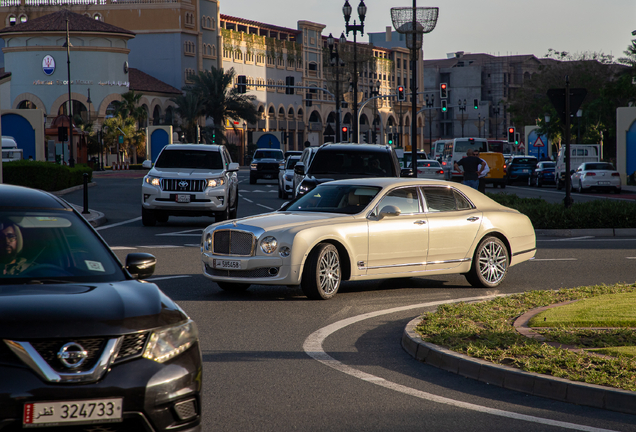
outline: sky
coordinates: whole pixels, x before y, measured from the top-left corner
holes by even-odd
[[[417,7],[439,7],[439,13],[436,28],[424,36],[424,59],[437,59],[446,58],[448,53],[463,51],[467,53],[485,53],[498,56],[532,54],[538,57],[544,57],[550,49],[575,53],[595,52],[621,57],[634,38],[630,32],[636,30],[636,0],[427,0],[418,0]],[[337,38],[346,29],[342,11],[345,0],[220,0],[220,13],[273,25],[297,29],[297,21],[304,20],[326,25],[322,35],[331,33]],[[392,26],[390,7],[412,7],[414,0],[365,0],[367,11],[364,36],[357,35],[359,41],[368,42],[367,32],[385,32],[387,26]],[[353,10],[350,25],[355,20],[359,23],[357,12],[358,0],[349,0]],[[354,40],[351,32],[348,39]]]

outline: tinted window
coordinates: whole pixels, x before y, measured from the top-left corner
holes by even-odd
[[[295,158],[288,158],[286,166],[286,169],[293,169],[296,164],[300,159],[297,157]]]
[[[355,175],[373,176],[380,177],[394,177],[393,166],[389,152],[371,152],[339,150],[321,150],[316,153],[307,174],[339,174],[343,173]]]
[[[547,163],[542,163],[542,167],[545,168],[555,168],[556,164],[553,162],[549,162]]]
[[[283,159],[283,152],[279,150],[257,150],[254,155],[254,159]]]
[[[535,158],[514,158],[512,161],[513,164],[535,164],[537,163],[537,159]]]
[[[435,161],[431,161],[425,160],[427,161],[418,161],[417,166],[420,167],[427,167],[438,168],[441,166],[439,162]]]
[[[608,163],[589,163],[585,165],[584,169],[589,170],[614,170],[614,166]]]
[[[214,170],[223,169],[223,163],[220,152],[216,151],[190,150],[176,149],[172,150],[164,149],[159,156],[155,164],[155,168],[173,168],[196,169],[207,169]]]
[[[451,188],[441,187],[425,187],[423,190],[426,204],[429,212],[443,212],[470,209],[472,208],[471,204],[467,201],[463,195]]]
[[[324,184],[317,187],[293,202],[282,208],[281,211],[308,212],[325,212],[347,214],[357,214],[364,210],[381,189],[378,187],[360,186],[340,185],[336,186],[327,184]]]
[[[483,142],[466,140],[456,140],[455,145],[455,152],[465,153],[470,149],[478,149],[483,152],[487,152],[487,142]]]
[[[409,187],[407,188],[402,188],[391,191],[379,202],[378,209],[381,211],[386,206],[390,205],[398,207],[402,214],[407,214],[420,213],[421,211],[416,187]]]
[[[120,265],[89,227],[73,213],[64,211],[43,211],[11,212],[0,212],[0,244],[3,250],[0,254],[0,283],[19,283],[20,278],[25,281],[36,279],[85,282],[98,282],[123,280],[124,278]]]

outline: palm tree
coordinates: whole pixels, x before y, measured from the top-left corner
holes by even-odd
[[[226,71],[212,67],[210,71],[203,71],[192,77],[193,85],[185,88],[186,91],[191,91],[202,100],[203,108],[202,114],[207,118],[212,118],[217,132],[217,139],[224,139],[223,130],[228,119],[242,119],[250,123],[255,123],[258,119],[258,114],[253,102],[257,98],[253,95],[247,95],[239,93],[237,88],[233,86],[235,72],[233,68]]]
[[[134,92],[134,89],[127,92],[122,94],[121,93],[122,101],[116,104],[115,115],[119,115],[123,118],[132,117],[137,123],[139,127],[148,116],[148,114],[142,106],[138,106],[143,94]]]
[[[103,128],[104,133],[103,138],[106,145],[111,146],[116,146],[119,142],[119,136],[123,134],[124,140],[123,144],[119,144],[119,150],[124,152],[125,154],[133,156],[133,163],[135,163],[137,155],[142,148],[145,141],[145,131],[137,129],[134,118],[117,115],[104,121]]]
[[[197,94],[188,89],[187,89],[185,93],[174,98],[169,99],[176,104],[175,112],[179,115],[182,123],[181,128],[185,135],[186,142],[194,142],[196,137],[196,128],[199,117],[202,115],[203,107],[203,101]]]

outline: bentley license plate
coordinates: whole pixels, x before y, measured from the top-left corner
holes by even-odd
[[[176,202],[181,203],[189,203],[190,201],[190,195],[184,194],[178,194],[176,197]]]
[[[241,269],[241,261],[231,260],[213,259],[213,268],[230,269]]]
[[[122,398],[115,399],[101,399],[59,402],[46,402],[28,403],[24,405],[23,424],[24,428],[33,427],[39,427],[50,425],[88,423],[101,423],[122,422]]]

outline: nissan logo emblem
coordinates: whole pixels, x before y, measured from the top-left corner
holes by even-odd
[[[183,180],[179,182],[178,185],[181,188],[186,188],[188,186],[188,182],[184,180]]]
[[[84,363],[88,356],[88,352],[79,344],[74,342],[69,342],[62,346],[58,352],[57,355],[58,358],[64,366],[70,369],[74,369],[78,367]]]

